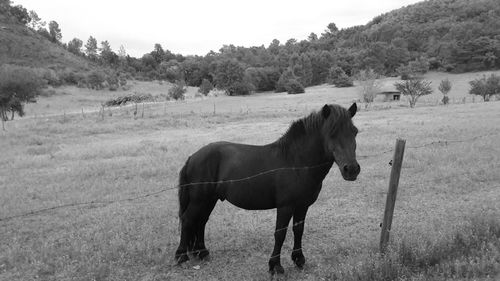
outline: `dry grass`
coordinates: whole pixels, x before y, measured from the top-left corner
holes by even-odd
[[[462,279],[493,280],[500,272],[498,221],[500,214],[500,150],[499,135],[480,138],[470,142],[432,145],[420,148],[410,148],[439,140],[469,139],[499,130],[496,120],[500,120],[499,102],[426,107],[422,106],[412,110],[394,105],[388,110],[375,110],[386,106],[360,112],[355,121],[360,130],[358,138],[358,155],[375,154],[392,148],[396,137],[407,138],[407,146],[393,225],[392,250],[386,257],[379,257],[377,252],[381,221],[388,181],[390,153],[360,160],[362,170],[358,182],[344,182],[335,167],[330,173],[318,200],[309,211],[304,238],[304,251],[307,261],[304,271],[295,269],[289,257],[292,243],[290,230],[283,248],[282,263],[286,269],[285,280],[417,280]],[[286,130],[289,123],[326,103],[336,102],[346,106],[357,96],[354,89],[338,90],[323,86],[308,89],[305,95],[264,94],[247,97],[226,97],[147,106],[143,118],[134,118],[129,107],[117,109],[101,118],[95,112],[84,117],[79,114],[41,118],[28,118],[8,123],[6,132],[0,133],[0,193],[0,215],[5,217],[55,205],[94,200],[115,200],[153,192],[176,184],[178,172],[188,155],[207,143],[217,140],[262,144],[275,140]],[[178,243],[177,198],[175,190],[130,202],[59,209],[34,216],[0,222],[0,280],[188,280],[268,280],[267,261],[272,249],[275,211],[243,211],[225,202],[217,204],[207,227],[207,245],[211,251],[211,260],[204,262],[193,260],[180,267],[173,265],[173,253]],[[42,100],[34,110],[44,107]]]

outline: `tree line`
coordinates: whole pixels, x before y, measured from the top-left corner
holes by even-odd
[[[54,20],[49,23],[48,30],[34,11],[27,11],[21,5],[10,7],[10,13],[21,22],[71,52],[123,74],[141,80],[166,80],[172,82],[181,81],[189,86],[212,86],[225,90],[231,95],[243,95],[255,91],[270,91],[295,93],[302,92],[304,87],[326,83],[334,84],[339,87],[352,86],[352,80],[365,71],[372,70],[380,76],[398,76],[407,79],[430,70],[458,72],[500,69],[500,6],[496,0],[471,1],[465,0],[433,0],[419,3],[380,15],[365,25],[356,26],[339,30],[334,23],[328,24],[324,32],[319,35],[312,33],[305,40],[290,39],[283,43],[275,39],[267,46],[243,47],[225,44],[217,52],[212,51],[204,56],[185,56],[173,53],[159,44],[155,44],[152,51],[139,58],[128,56],[123,45],[115,53],[107,40],[99,42],[92,35],[85,41],[75,37],[66,43],[61,42],[61,29]],[[3,6],[10,5],[10,0],[0,0]]]

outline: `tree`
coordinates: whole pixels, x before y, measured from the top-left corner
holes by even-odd
[[[27,103],[36,102],[36,98],[40,93],[44,85],[43,82],[37,74],[31,68],[9,65],[0,66],[0,119],[2,119],[2,124],[4,129],[4,122],[9,120],[8,113],[11,113],[10,121],[14,118],[14,113],[16,113],[20,116],[24,116],[24,104]]]
[[[313,32],[308,36],[308,40],[311,42],[314,42],[318,40],[318,36]]]
[[[10,14],[19,22],[25,25],[29,23],[31,20],[30,16],[26,8],[25,8],[21,5],[17,5],[10,8]]]
[[[418,99],[422,96],[431,94],[433,91],[431,86],[431,82],[420,79],[413,78],[411,79],[400,82],[396,82],[394,85],[399,92],[404,96],[408,96],[411,109],[412,107],[413,109]]]
[[[108,41],[106,40],[101,42],[101,48],[99,49],[100,51],[101,56],[104,56],[102,55],[108,53],[112,52],[111,46],[110,45]]]
[[[222,89],[227,91],[229,95],[244,95],[250,93],[251,84],[247,81],[245,81],[244,68],[242,64],[235,59],[227,59],[217,63],[216,72],[214,77],[214,81],[218,89]]]
[[[160,64],[163,60],[165,56],[165,52],[161,45],[162,44],[156,43],[154,46],[154,50],[150,53],[151,55],[155,60],[157,64]]]
[[[206,96],[213,88],[213,86],[211,82],[207,79],[203,79],[198,91],[199,92]]]
[[[275,92],[278,93],[287,91],[287,85],[288,85],[290,80],[297,80],[297,79],[290,68],[288,68],[283,72],[276,83],[276,85]]]
[[[101,60],[104,64],[111,65],[117,65],[119,61],[119,58],[117,54],[113,52],[109,43],[107,40],[101,42],[100,55]]]
[[[83,43],[83,41],[77,38],[73,38],[72,40],[68,42],[67,47],[68,51],[72,53],[77,55],[81,55],[82,54],[81,50]]]
[[[349,87],[353,86],[353,82],[352,80],[345,72],[341,67],[337,66],[332,66],[329,71],[328,82],[329,84],[333,84],[337,87]]]
[[[9,11],[11,7],[10,8],[11,2],[10,0],[0,0],[0,14],[7,14]]]
[[[469,90],[469,94],[482,96],[484,101],[486,102],[490,100],[491,96],[498,94],[500,94],[500,76],[494,75],[496,74],[492,74],[487,78],[483,74],[483,77],[469,82],[471,89]]]
[[[127,53],[123,45],[120,45],[118,52],[118,55],[121,60],[125,59],[127,55]]]
[[[448,78],[445,79],[441,81],[439,86],[438,89],[443,95],[443,99],[442,100],[444,105],[448,104],[449,99],[447,95],[451,89],[452,87],[452,85]]]
[[[49,24],[49,33],[51,37],[51,41],[55,43],[59,43],[62,38],[62,35],[61,30],[58,23],[55,21],[51,21]]]
[[[31,10],[30,12],[29,10],[29,16],[31,20],[28,24],[28,27],[36,31],[40,29],[45,27],[46,23],[47,22],[43,21],[42,20],[35,11]]]
[[[380,78],[378,74],[372,69],[366,70],[361,70],[357,76],[358,82],[359,80],[360,87],[358,87],[361,98],[366,104],[366,106],[373,102],[377,94],[380,90],[381,86]]]
[[[90,36],[85,46],[85,52],[88,57],[92,60],[95,60],[97,57],[97,41],[94,37]]]

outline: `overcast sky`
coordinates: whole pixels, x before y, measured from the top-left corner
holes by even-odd
[[[253,46],[268,45],[274,38],[284,43],[291,38],[305,40],[312,31],[319,36],[330,22],[334,22],[339,29],[364,24],[378,15],[420,1],[414,0],[352,0],[346,1],[324,0],[258,0],[246,1],[224,0],[184,0],[172,1],[150,0],[131,1],[81,0],[14,0],[13,4],[20,4],[29,10],[35,10],[46,23],[54,19],[62,28],[63,42],[67,42],[76,36],[85,43],[92,34],[99,42],[108,40],[116,52],[121,44],[131,56],[139,57],[153,50],[154,43],[159,43],[171,52],[186,55],[205,55],[211,50],[217,51],[225,44],[248,47]]]

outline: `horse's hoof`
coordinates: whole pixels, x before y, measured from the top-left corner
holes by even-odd
[[[201,249],[203,250],[199,250],[199,251],[198,255],[197,255],[200,260],[202,260],[209,256],[209,251],[206,249]]]
[[[299,269],[302,269],[305,263],[305,258],[303,254],[301,253],[296,253],[298,254],[292,253],[292,260],[296,265]]]
[[[177,265],[179,265],[189,260],[189,258],[187,254],[188,253],[183,253],[181,254],[177,254],[175,255],[175,259],[177,263]]]
[[[284,269],[280,264],[276,264],[278,265],[274,265],[271,269],[270,267],[270,271],[271,275],[274,275],[275,273],[280,274],[284,274]]]

